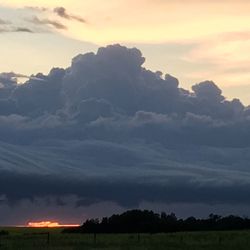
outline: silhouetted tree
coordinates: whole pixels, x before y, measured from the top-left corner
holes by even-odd
[[[148,233],[152,233],[188,231],[198,231],[221,230],[235,230],[250,229],[250,219],[232,215],[225,217],[213,214],[210,214],[207,219],[198,219],[194,217],[190,217],[184,220],[182,219],[178,219],[174,213],[167,214],[163,211],[160,215],[152,211],[144,210],[130,210],[119,215],[115,214],[110,217],[104,217],[101,222],[97,219],[91,219],[86,221],[81,227],[72,229],[66,229],[62,232],[83,233]]]

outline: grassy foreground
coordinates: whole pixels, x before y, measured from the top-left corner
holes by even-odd
[[[31,250],[35,249],[68,250],[86,250],[90,249],[117,250],[143,250],[147,249],[158,250],[197,250],[201,249],[214,250],[236,250],[250,250],[250,231],[217,232],[206,232],[184,233],[160,234],[150,235],[146,234],[140,235],[139,239],[137,235],[131,235],[127,234],[121,235],[97,235],[95,243],[94,235],[65,234],[61,234],[61,229],[41,229],[19,228],[0,228],[0,230],[7,230],[10,234],[6,236],[0,236],[0,249],[13,250],[11,249],[19,250],[26,249]],[[49,239],[48,237],[47,232],[49,232]]]

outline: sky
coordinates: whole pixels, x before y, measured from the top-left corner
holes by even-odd
[[[157,212],[175,212],[178,217],[198,216],[205,217],[211,213],[250,216],[250,173],[249,169],[250,155],[250,113],[248,105],[248,46],[249,34],[247,30],[249,1],[152,1],[148,0],[132,1],[71,1],[15,1],[0,1],[0,37],[1,41],[0,98],[0,225],[25,225],[30,222],[51,221],[63,224],[81,224],[86,218],[107,216],[134,208],[153,209]]]
[[[136,1],[128,0],[87,0],[83,1],[75,0],[46,1],[36,0],[18,0],[8,1],[0,0],[1,34],[1,72],[13,72],[29,75],[39,72],[48,73],[53,66],[66,67],[70,62],[71,58],[77,54],[89,51],[96,51],[101,46],[118,43],[131,47],[135,46],[141,50],[147,59],[144,66],[153,70],[157,70],[174,75],[180,80],[181,86],[190,89],[193,84],[206,80],[212,80],[222,88],[225,96],[231,99],[237,97],[246,105],[250,104],[249,63],[248,57],[250,32],[248,27],[250,2],[246,0],[236,1],[232,0],[206,1],[189,0],[185,1],[159,0],[140,0]],[[5,31],[12,28],[12,32]],[[12,49],[6,50],[6,46]],[[14,32],[15,28],[20,28]]]

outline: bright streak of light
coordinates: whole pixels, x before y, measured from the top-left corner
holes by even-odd
[[[68,227],[77,227],[81,225],[77,224],[66,224],[64,225],[57,222],[46,221],[43,221],[39,222],[30,222],[26,225],[29,227],[36,228],[51,228]]]

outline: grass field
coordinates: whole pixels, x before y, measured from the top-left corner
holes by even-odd
[[[117,250],[142,250],[146,249],[151,250],[196,250],[200,249],[215,250],[250,250],[250,231],[217,232],[206,232],[184,233],[162,234],[149,235],[143,234],[138,239],[138,235],[131,235],[127,234],[123,235],[97,235],[95,243],[94,235],[61,234],[61,229],[42,229],[20,228],[3,228],[9,232],[9,236],[0,236],[1,238],[0,249],[13,250],[11,249],[20,250],[24,249],[33,250],[45,249],[58,250],[86,250],[90,249]],[[47,234],[42,234],[49,232],[49,240]],[[4,229],[1,227],[0,231]]]

